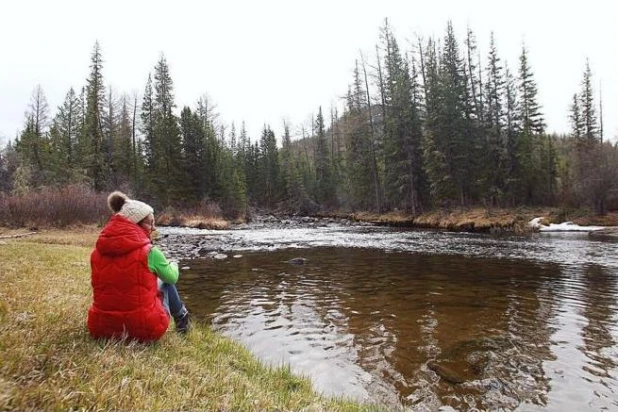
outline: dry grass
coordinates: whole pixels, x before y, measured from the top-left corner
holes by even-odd
[[[95,225],[84,225],[82,226],[75,226],[70,229],[57,229],[53,228],[47,229],[42,229],[35,232],[31,232],[26,229],[13,229],[0,227],[0,240],[6,243],[9,239],[14,238],[31,243],[65,245],[91,247],[95,244],[96,240],[101,228]]]
[[[44,243],[34,242],[32,237],[7,240],[0,244],[0,372],[0,410],[248,410],[368,410],[373,408],[341,399],[324,398],[313,391],[309,380],[293,375],[288,367],[267,367],[259,363],[245,348],[211,331],[208,327],[198,325],[184,338],[170,331],[156,344],[146,345],[127,342],[107,342],[93,341],[88,334],[85,322],[91,296],[88,258],[91,248],[82,246],[96,232],[86,230],[64,234],[49,232]],[[53,244],[53,238],[64,244]]]
[[[351,220],[367,222],[382,224],[387,224],[395,226],[412,226],[414,222],[414,217],[408,214],[401,212],[391,212],[384,214],[380,214],[368,212],[359,212],[348,215]]]
[[[436,210],[414,216],[401,212],[393,212],[385,214],[379,214],[364,212],[354,213],[348,216],[354,220],[397,226],[433,228],[457,231],[484,232],[502,231],[513,232],[524,232],[529,231],[528,222],[535,217],[545,217],[544,222],[548,223],[557,220],[557,213],[555,209],[535,209],[531,208],[521,209],[496,209],[474,208],[465,208],[456,210]]]
[[[510,210],[493,210],[489,211],[482,208],[475,208],[448,212],[442,211],[431,212],[421,215],[414,219],[414,223],[418,226],[431,227],[460,231],[488,232],[496,230],[505,231],[513,231],[517,232],[525,230],[526,222],[524,217],[516,211]]]
[[[229,229],[231,223],[219,217],[208,217],[196,215],[172,214],[165,212],[156,217],[156,224],[160,226],[177,226],[194,228],[220,230]]]

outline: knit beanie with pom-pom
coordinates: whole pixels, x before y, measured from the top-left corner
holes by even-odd
[[[154,213],[154,209],[146,203],[140,201],[129,199],[127,195],[119,191],[114,191],[109,195],[107,200],[108,206],[113,212],[125,217],[134,223],[138,223],[149,215]]]

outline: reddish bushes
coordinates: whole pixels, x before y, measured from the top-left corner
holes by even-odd
[[[14,195],[0,194],[0,225],[10,227],[64,227],[77,224],[86,224],[101,223],[109,217],[110,213],[106,205],[107,193],[97,193],[86,187],[78,185],[72,185],[61,188],[45,188],[22,195]]]
[[[78,185],[72,185],[61,188],[52,188],[48,187],[20,195],[15,194],[11,195],[0,193],[0,226],[11,227],[56,227],[60,228],[80,224],[104,224],[111,214],[107,206],[107,197],[110,192],[97,193],[87,187]],[[197,227],[222,228],[227,227],[228,223],[222,219],[222,211],[216,203],[209,201],[203,201],[188,207],[177,208],[167,208],[161,213],[156,210],[157,224]]]

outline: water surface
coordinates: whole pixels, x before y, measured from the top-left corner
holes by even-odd
[[[221,262],[206,258],[187,261],[178,287],[194,314],[228,336],[243,343],[262,360],[276,364],[289,363],[294,371],[310,376],[319,391],[419,410],[436,410],[442,406],[463,410],[618,410],[616,373],[618,356],[616,243],[589,240],[585,235],[499,237],[439,232],[329,226],[313,228],[231,231],[219,234],[217,249],[225,251],[231,257]],[[300,255],[308,260],[304,266],[291,265],[285,262]]]

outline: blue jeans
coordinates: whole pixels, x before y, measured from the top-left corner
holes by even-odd
[[[186,310],[185,306],[181,300],[176,287],[174,284],[165,283],[159,280],[158,285],[159,289],[162,293],[162,303],[168,314],[175,318],[175,319],[181,317],[185,314]]]

